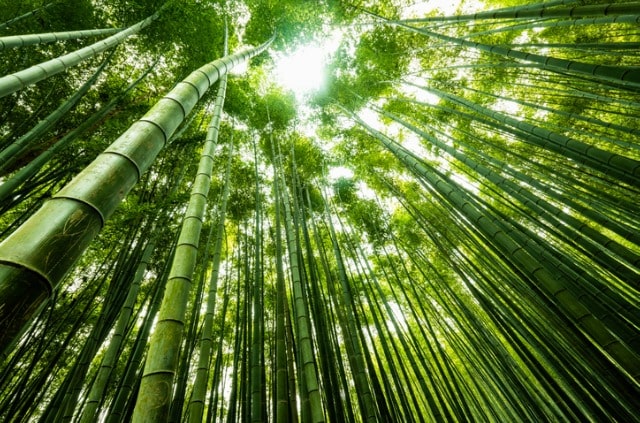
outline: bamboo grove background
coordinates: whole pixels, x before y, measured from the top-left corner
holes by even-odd
[[[174,1],[163,5],[142,1],[0,2],[0,285],[0,420],[10,422],[34,421],[419,422],[640,421],[639,265],[640,93],[640,2],[559,1],[523,5],[506,2],[462,3],[453,15],[418,12],[427,2]],[[327,86],[303,100],[273,82],[273,56],[340,29],[343,40],[329,63]],[[247,60],[248,72],[229,72]]]

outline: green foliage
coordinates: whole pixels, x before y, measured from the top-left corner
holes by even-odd
[[[149,30],[145,32],[142,41],[144,46],[156,54],[162,54],[166,57],[174,56],[174,60],[181,64],[179,72],[190,71],[224,55],[221,47],[224,39],[224,18],[214,7],[205,7],[201,2],[193,1],[172,1],[166,9],[161,13],[160,17]]]
[[[290,154],[285,163],[285,172],[288,174],[295,174],[301,184],[305,185],[315,177],[320,176],[324,167],[322,151],[311,138],[302,135],[298,133],[294,133],[287,141],[290,144],[284,143],[282,147],[286,155],[288,149],[291,149]]]
[[[258,86],[263,83],[259,78],[238,78],[230,80],[225,111],[250,125],[258,130],[264,130],[268,127],[272,130],[281,131],[288,128],[297,115],[295,95],[289,92],[284,92],[279,88],[272,85],[264,95],[258,95]]]
[[[234,182],[233,187],[228,200],[227,213],[229,219],[236,222],[242,222],[251,216],[252,212],[255,208],[256,201],[254,193],[256,181],[254,176],[252,163],[247,163],[235,157],[232,169],[231,178]]]
[[[252,93],[254,93],[254,89],[247,78],[231,78],[228,85],[226,97],[225,111],[230,114],[244,121],[248,121],[252,116],[255,109],[255,98]]]
[[[322,106],[335,102],[354,110],[359,109],[369,99],[385,95],[396,81],[405,73],[411,58],[407,52],[413,48],[413,38],[409,37],[406,32],[398,28],[378,26],[371,31],[363,33],[355,46],[349,41],[345,41],[338,49],[328,67],[329,76],[326,88],[321,91],[314,100],[317,105]],[[353,47],[356,51],[351,54]]]
[[[256,110],[266,110],[266,113],[258,113],[251,122],[255,128],[263,128],[269,124],[275,130],[284,130],[290,127],[293,121],[297,117],[296,102],[293,93],[287,93],[277,90],[270,90],[265,96],[260,98],[255,107]],[[259,117],[266,118],[266,121],[261,121]]]
[[[44,8],[49,2],[26,0],[18,3],[7,0],[1,0],[0,5],[0,23],[4,22],[31,11],[36,11],[32,16],[18,21],[3,30],[2,36],[30,33],[39,33],[59,31],[67,31],[105,27],[105,17],[96,12],[95,8],[92,2],[88,0],[79,0],[71,2],[63,1],[55,2],[49,7]]]
[[[340,203],[345,203],[349,204],[355,199],[356,193],[356,185],[354,179],[341,177],[337,179],[333,184],[334,191]]]
[[[274,45],[274,49],[292,51],[295,47],[309,42],[321,34],[326,24],[334,14],[340,15],[341,7],[340,2],[323,0],[316,2],[289,0],[279,1],[267,0],[265,1],[253,1],[247,2],[251,13],[251,18],[248,23],[244,36],[246,43],[257,45],[270,37],[274,32],[277,36]]]

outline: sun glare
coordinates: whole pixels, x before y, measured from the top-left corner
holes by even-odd
[[[326,80],[325,66],[331,55],[337,48],[340,42],[341,36],[340,32],[335,32],[320,43],[303,46],[289,55],[276,55],[275,60],[275,77],[279,85],[294,92],[296,95],[301,96],[316,91],[322,87]]]
[[[345,178],[349,179],[353,178],[354,174],[354,173],[351,169],[340,166],[336,167],[332,167],[329,171],[329,178],[331,181],[335,181],[341,178]]]
[[[298,50],[289,56],[286,56],[279,60],[276,69],[276,77],[280,84],[289,89],[297,93],[302,92],[306,93],[314,90],[320,87],[324,81],[324,65],[323,50],[319,47],[307,46]]]

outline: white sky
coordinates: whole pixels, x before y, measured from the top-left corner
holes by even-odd
[[[279,85],[294,92],[299,99],[304,96],[320,89],[324,84],[326,80],[326,75],[325,68],[332,55],[338,47],[342,38],[342,31],[336,30],[320,42],[308,44],[289,54],[274,53],[274,58],[275,64],[274,75],[278,84]]]
[[[352,178],[354,174],[354,173],[351,169],[340,166],[336,166],[338,167],[334,167],[329,170],[329,179],[331,182],[335,182],[337,180],[341,178]]]

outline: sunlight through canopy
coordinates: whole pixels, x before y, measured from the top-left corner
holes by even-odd
[[[335,32],[320,43],[306,45],[301,47],[289,54],[274,54],[275,60],[275,67],[274,72],[277,83],[283,87],[292,91],[300,97],[318,90],[323,86],[326,80],[326,64],[340,43],[341,35],[339,32]]]

